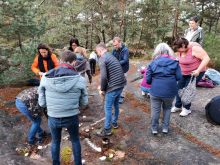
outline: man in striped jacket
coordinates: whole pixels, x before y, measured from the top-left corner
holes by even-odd
[[[105,44],[101,44],[97,45],[96,50],[99,57],[100,55],[99,61],[99,65],[101,73],[101,84],[100,95],[105,94],[106,94],[105,107],[105,125],[101,132],[97,132],[97,136],[103,136],[110,135],[112,134],[111,129],[111,124],[114,129],[118,128],[117,121],[119,113],[119,102],[120,96],[124,87],[127,83],[125,76],[119,61],[111,53],[107,52],[107,48]],[[111,122],[112,114],[112,107],[114,104],[114,113],[112,121]]]

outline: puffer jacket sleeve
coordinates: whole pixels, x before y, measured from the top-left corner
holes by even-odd
[[[37,74],[41,71],[37,68],[38,66],[38,54],[35,58],[33,63],[31,67],[32,71],[36,74]]]
[[[81,90],[81,95],[79,99],[79,107],[83,107],[87,105],[88,101],[88,99],[87,94],[88,96],[87,90],[87,86],[86,79],[83,77],[81,77],[82,81],[82,84],[83,86]]]
[[[46,107],[46,102],[45,89],[43,85],[43,84],[45,80],[45,73],[42,77],[40,85],[38,88],[39,96],[38,98],[39,104],[41,107]]]
[[[147,69],[146,78],[146,82],[147,84],[151,84],[152,83],[152,79],[153,75],[152,66],[151,67],[152,63],[153,62],[151,62],[148,67]]]

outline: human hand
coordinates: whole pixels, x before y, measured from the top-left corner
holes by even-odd
[[[194,70],[196,71],[193,71],[192,75],[196,77],[201,73],[197,71],[199,70]]]
[[[41,76],[43,76],[44,72],[39,72],[38,74]]]
[[[99,92],[100,95],[104,95],[106,93],[103,91],[99,91]]]

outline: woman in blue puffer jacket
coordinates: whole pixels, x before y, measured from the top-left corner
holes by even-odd
[[[161,110],[161,106],[163,110],[162,127],[162,132],[164,133],[168,133],[169,123],[171,111],[172,103],[174,99],[178,92],[177,83],[177,81],[181,79],[182,75],[180,67],[178,63],[179,62],[174,59],[175,55],[171,48],[165,43],[162,43],[158,45],[157,46],[153,53],[152,57],[153,61],[149,64],[147,71],[146,78],[146,83],[151,85],[150,92],[149,90],[151,102],[151,123],[152,133],[156,135],[158,133],[159,119]]]

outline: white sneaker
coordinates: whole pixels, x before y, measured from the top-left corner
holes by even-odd
[[[182,113],[181,111],[180,116],[186,116],[191,113],[191,110],[186,110],[188,109],[183,108]]]
[[[172,113],[179,111],[183,110],[181,109],[183,108],[178,108],[174,106],[171,110]]]
[[[146,93],[142,91],[142,95],[144,96],[145,94]]]

